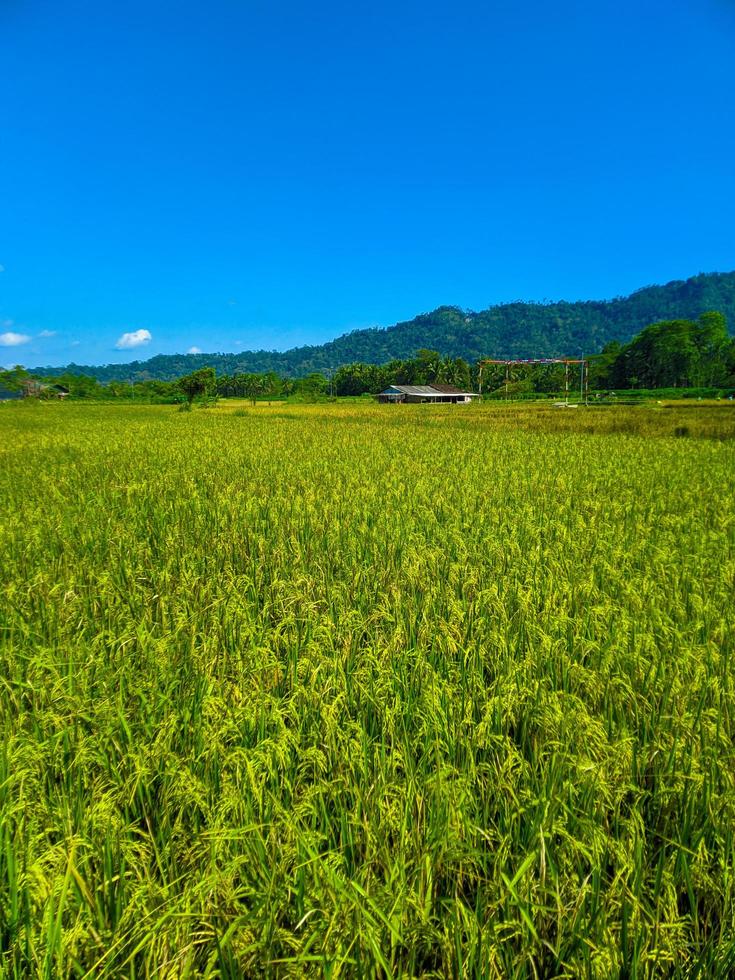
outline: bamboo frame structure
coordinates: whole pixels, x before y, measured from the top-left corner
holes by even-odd
[[[540,365],[565,364],[565,404],[569,403],[570,377],[570,365],[580,365],[580,399],[584,404],[588,404],[589,390],[589,367],[587,359],[567,358],[551,358],[499,359],[488,358],[478,361],[478,391],[482,395],[482,377],[484,365],[505,365],[505,390],[507,399],[510,380],[510,368],[515,365]]]

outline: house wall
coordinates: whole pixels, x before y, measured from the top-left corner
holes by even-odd
[[[450,394],[438,394],[434,395],[422,394],[406,394],[402,393],[393,395],[388,395],[381,393],[377,396],[377,400],[382,403],[410,403],[414,404],[427,403],[456,404],[466,404],[472,402],[472,396],[461,396]]]

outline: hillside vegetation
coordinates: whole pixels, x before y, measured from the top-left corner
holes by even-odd
[[[735,719],[733,712],[735,498],[731,491],[735,446],[715,426],[730,423],[731,407],[545,410],[498,407],[340,405],[176,411],[173,407],[36,403],[0,407],[0,488],[4,510],[0,547],[6,590],[0,621],[0,973],[9,977],[481,977],[490,978],[732,977],[735,969]],[[713,438],[681,438],[686,413],[692,432]]]
[[[204,366],[213,366],[220,375],[273,372],[290,377],[300,377],[316,371],[329,371],[354,362],[380,363],[413,357],[422,348],[437,350],[440,354],[473,362],[482,357],[524,357],[575,356],[596,353],[611,341],[625,342],[649,324],[663,320],[696,319],[708,310],[723,312],[729,325],[735,324],[735,272],[701,274],[687,280],[643,288],[627,297],[604,301],[540,303],[519,302],[494,306],[479,313],[446,306],[385,329],[357,330],[323,345],[299,347],[285,352],[253,351],[234,354],[163,355],[125,365],[48,367],[33,369],[41,375],[86,374],[103,381],[138,379],[171,380]]]
[[[464,391],[474,388],[491,397],[518,398],[567,395],[570,380],[583,396],[586,380],[591,391],[605,395],[616,389],[641,394],[646,391],[665,397],[730,398],[735,392],[735,340],[728,332],[726,320],[721,312],[708,311],[695,320],[660,321],[647,326],[628,343],[609,342],[600,353],[587,358],[584,368],[556,363],[509,363],[478,362],[472,365],[462,358],[443,357],[436,351],[421,349],[415,358],[393,360],[381,365],[356,362],[342,366],[329,376],[315,372],[298,379],[283,377],[274,372],[217,375],[213,367],[202,367],[174,381],[100,382],[92,377],[68,373],[55,376],[60,385],[50,383],[54,378],[34,379],[22,367],[0,372],[0,395],[36,391],[39,398],[54,398],[62,391],[73,399],[93,399],[208,402],[217,397],[248,397],[254,404],[258,399],[291,398],[314,400],[330,395],[355,396],[380,393],[390,384],[423,385],[437,383],[454,385]]]

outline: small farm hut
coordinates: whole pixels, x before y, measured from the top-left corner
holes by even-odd
[[[457,404],[468,403],[480,397],[477,393],[465,391],[457,387],[447,384],[433,383],[429,385],[392,385],[376,396],[380,403],[444,403]]]
[[[45,383],[41,382],[36,379],[28,379],[23,382],[22,387],[22,395],[26,398],[65,399],[69,394],[69,388],[63,385],[56,383]]]

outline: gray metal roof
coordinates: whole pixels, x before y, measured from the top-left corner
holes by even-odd
[[[417,395],[434,395],[438,393],[431,385],[396,385],[395,388],[406,394]]]
[[[440,388],[429,385],[392,385],[381,394],[388,394],[392,392],[399,392],[408,395],[439,396],[448,397],[460,395],[461,396],[468,396],[473,395],[477,397],[475,393],[467,392],[454,388],[450,391],[444,391]]]

